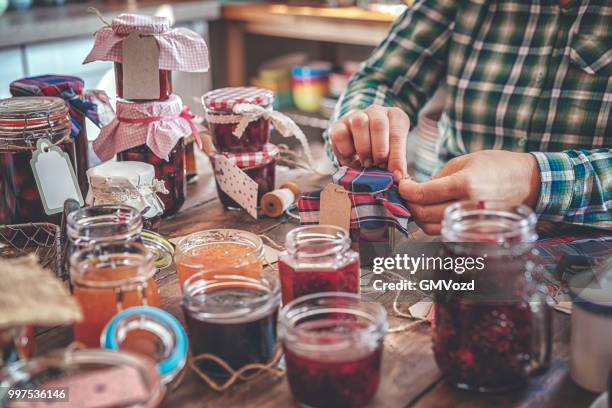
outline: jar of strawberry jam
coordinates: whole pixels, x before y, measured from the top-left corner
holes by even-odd
[[[264,277],[254,278],[236,275],[214,274],[215,266],[191,276],[184,284],[182,306],[189,334],[192,354],[195,358],[203,354],[211,354],[225,361],[232,369],[237,370],[249,364],[265,364],[272,358],[276,344],[276,327],[280,297],[279,285],[276,279]],[[213,361],[199,361],[197,366],[205,372],[214,376],[224,377],[231,374]]]
[[[270,121],[264,116],[255,112],[271,108],[274,101],[274,93],[267,89],[251,87],[232,87],[213,90],[203,95],[202,100],[208,125],[214,145],[219,152],[258,152],[269,142],[271,129]]]
[[[156,271],[153,254],[143,245],[135,242],[125,242],[123,243],[103,243],[88,247],[74,253],[70,259],[70,273],[74,296],[80,304],[83,315],[83,321],[74,323],[74,338],[88,347],[96,348],[100,346],[100,337],[105,326],[117,312],[130,307],[144,305],[160,307],[160,296],[158,287],[153,277]]]
[[[388,328],[385,309],[378,303],[361,301],[358,295],[338,292],[328,292],[308,295],[296,299],[283,307],[279,320],[279,338],[282,344],[285,357],[287,376],[291,392],[298,403],[302,406],[323,408],[334,407],[356,408],[364,406],[372,400],[380,384],[383,341]]]
[[[75,148],[73,140],[70,136],[70,120],[65,101],[56,97],[18,97],[0,100],[0,224],[11,224],[33,222],[50,222],[60,225],[61,214],[46,215],[30,163],[38,140],[45,138],[68,154],[76,172]]]
[[[360,283],[360,269],[359,254],[350,248],[351,244],[348,232],[341,228],[330,225],[313,225],[296,228],[287,234],[284,251],[279,254],[279,271],[281,283],[283,304],[286,304],[294,299],[311,293],[335,291],[354,293],[359,293]]]
[[[535,228],[537,219],[532,210],[525,206],[514,206],[499,202],[457,202],[446,209],[442,225],[443,248],[441,256],[463,262],[466,267],[462,273],[452,268],[435,270],[436,280],[452,281],[456,283],[473,283],[474,290],[438,290],[434,292],[435,322],[433,333],[433,346],[436,363],[449,383],[461,389],[490,392],[512,389],[524,385],[529,375],[546,367],[550,359],[551,336],[551,309],[546,291],[535,279],[537,267],[531,254],[536,235]],[[469,263],[483,267],[467,268]]]

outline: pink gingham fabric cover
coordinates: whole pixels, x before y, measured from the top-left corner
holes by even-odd
[[[227,87],[210,91],[202,96],[202,102],[205,108],[213,110],[226,111],[232,110],[233,106],[237,104],[252,104],[267,107],[274,102],[274,92],[268,89],[253,87]]]
[[[263,146],[262,150],[255,152],[233,153],[226,152],[222,153],[218,153],[213,156],[213,160],[222,155],[228,158],[231,163],[242,169],[245,169],[262,166],[278,160],[280,156],[280,152],[277,146],[271,143],[268,143]]]
[[[85,59],[84,64],[99,60],[104,61],[122,62],[122,43],[128,34],[135,31],[150,33],[156,38],[160,50],[159,63],[159,68],[165,70],[188,72],[205,72],[209,70],[208,48],[203,38],[193,31],[185,28],[178,28],[170,29],[170,20],[165,17],[144,16],[131,14],[121,14],[112,21],[111,27],[104,27],[95,32],[95,42],[93,48]]]
[[[145,144],[160,158],[167,160],[170,153],[180,139],[193,133],[187,118],[179,115],[184,111],[181,98],[173,94],[167,101],[155,101],[143,103],[136,103],[117,101],[116,115],[113,121],[102,129],[99,136],[93,143],[93,148],[97,156],[103,161],[109,160],[119,152],[141,145]],[[144,123],[130,123],[135,120],[142,120]]]

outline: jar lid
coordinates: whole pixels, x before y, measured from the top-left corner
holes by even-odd
[[[228,87],[210,91],[202,96],[202,102],[205,108],[216,110],[231,110],[234,105],[242,103],[258,105],[264,107],[271,105],[274,100],[274,95],[273,91],[267,89],[254,87]]]
[[[23,132],[54,128],[55,127],[69,127],[68,113],[68,109],[63,99],[57,97],[37,96],[30,97],[17,97],[0,99],[0,131],[1,133],[18,131],[23,136]]]
[[[147,230],[143,230],[141,234],[141,239],[144,246],[153,254],[155,268],[161,269],[170,266],[173,260],[174,252],[174,247],[172,243],[161,235],[152,231]]]
[[[103,330],[101,337],[101,346],[106,349],[113,350],[125,350],[147,355],[157,362],[157,368],[162,378],[162,383],[169,383],[182,370],[186,363],[188,350],[188,342],[186,332],[176,318],[166,311],[157,308],[146,306],[138,306],[123,310],[113,317]]]
[[[171,21],[168,17],[160,16],[148,16],[123,13],[112,20],[111,26],[114,32],[120,35],[127,35],[133,32],[140,32],[158,34],[168,31],[171,27]]]
[[[133,161],[110,161],[89,169],[87,173],[91,185],[96,187],[107,186],[122,186],[127,185],[137,187],[150,186],[155,176],[155,169],[151,164],[143,162]]]
[[[13,96],[41,95],[56,95],[62,99],[66,99],[80,95],[84,88],[84,81],[80,77],[65,75],[42,75],[24,78],[13,81],[10,85],[10,91]]]
[[[603,270],[592,270],[580,273],[569,279],[569,290],[574,305],[594,313],[608,316],[612,316],[612,261],[604,265]]]
[[[280,151],[277,146],[271,143],[267,143],[260,151],[254,152],[233,153],[229,152],[219,153],[214,156],[217,157],[222,155],[229,159],[230,162],[242,169],[245,169],[263,166],[278,160],[280,156]]]

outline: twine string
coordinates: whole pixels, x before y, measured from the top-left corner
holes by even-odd
[[[111,24],[106,20],[105,19],[101,13],[97,8],[91,6],[87,8],[87,12],[91,13],[96,15],[103,24],[108,27],[111,27]]]

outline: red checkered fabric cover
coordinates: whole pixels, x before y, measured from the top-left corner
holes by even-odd
[[[228,111],[232,109],[234,105],[242,103],[258,105],[264,107],[271,105],[274,100],[274,94],[271,90],[254,87],[230,87],[226,88],[222,88],[211,91],[203,95],[202,102],[205,107],[213,110]]]
[[[234,153],[217,153],[213,158],[213,160],[222,155],[226,157],[234,164],[243,169],[262,166],[278,160],[280,156],[280,152],[277,146],[271,143],[268,143],[263,147],[261,151],[256,152]]]

